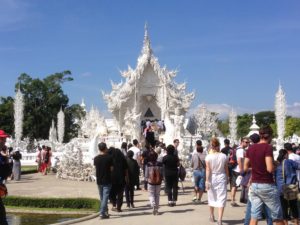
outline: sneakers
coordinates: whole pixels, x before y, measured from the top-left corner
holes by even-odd
[[[109,219],[109,215],[105,214],[103,214],[99,216],[101,217],[99,218],[104,219]]]
[[[172,207],[176,206],[176,201],[169,201],[168,204],[168,206]]]
[[[191,200],[194,202],[196,202],[198,200],[196,196]]]
[[[135,208],[135,206],[132,202],[131,207],[134,208]]]
[[[239,205],[235,202],[231,202],[231,207],[238,207]]]
[[[155,207],[153,207],[153,215],[158,215],[158,209]]]

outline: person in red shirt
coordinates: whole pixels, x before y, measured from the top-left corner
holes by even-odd
[[[261,216],[263,203],[268,207],[271,212],[272,219],[275,224],[280,225],[284,225],[282,210],[280,202],[279,193],[274,182],[273,174],[274,170],[273,155],[273,150],[271,144],[272,136],[273,132],[271,127],[267,126],[260,129],[259,133],[260,137],[260,142],[256,144],[251,145],[246,153],[246,156],[244,166],[244,172],[248,172],[247,171],[251,165],[252,171],[252,176],[251,181],[252,183],[249,190],[249,197],[251,200],[252,207],[251,208],[251,218],[250,225],[258,225],[258,220]]]

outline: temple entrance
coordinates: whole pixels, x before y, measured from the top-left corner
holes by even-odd
[[[157,120],[161,120],[161,110],[157,104],[155,99],[156,98],[150,95],[146,95],[148,96],[142,96],[140,103],[141,119],[142,120],[148,120],[152,121]]]

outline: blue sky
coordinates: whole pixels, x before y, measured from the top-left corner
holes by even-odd
[[[300,1],[255,0],[245,1],[156,0],[125,0],[88,0],[84,1],[74,0],[45,1],[35,0],[0,0],[0,96],[14,95],[14,85],[19,75],[24,72],[34,77],[42,78],[52,73],[69,70],[73,73],[74,81],[65,84],[64,89],[70,99],[70,103],[80,103],[83,97],[88,107],[93,104],[105,113],[106,107],[101,95],[101,90],[110,91],[110,79],[117,83],[122,79],[118,71],[127,69],[127,65],[135,68],[137,58],[141,50],[144,32],[144,25],[147,20],[153,50],[161,65],[166,65],[170,69],[178,69],[177,82],[187,82],[188,91],[195,91],[196,95],[192,108],[203,102],[216,111],[222,112],[232,107],[236,108],[240,113],[274,109],[274,97],[280,81],[285,91],[289,114],[300,116]]]

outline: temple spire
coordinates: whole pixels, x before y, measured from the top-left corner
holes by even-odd
[[[151,44],[150,43],[150,39],[148,33],[148,25],[146,21],[145,25],[144,30],[145,28],[144,38],[143,45],[142,54],[145,54],[149,56],[152,54]]]

